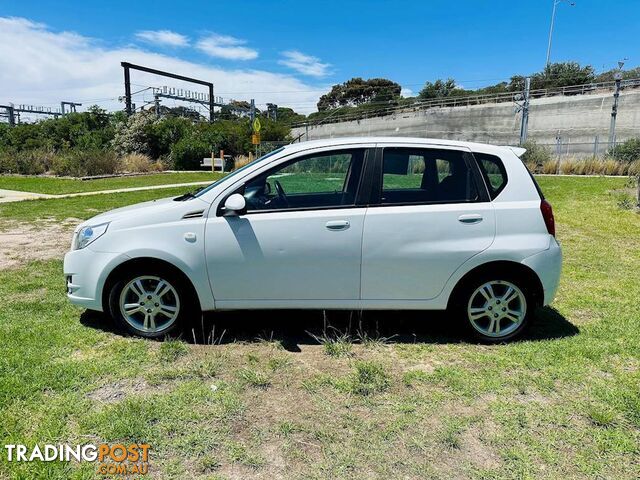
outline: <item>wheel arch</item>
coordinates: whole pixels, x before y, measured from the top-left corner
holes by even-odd
[[[101,301],[104,312],[109,312],[109,296],[112,288],[125,274],[137,271],[144,267],[149,268],[149,267],[169,270],[174,274],[181,278],[193,299],[197,304],[198,309],[201,309],[202,302],[199,297],[196,289],[189,277],[177,266],[165,260],[152,257],[136,257],[125,261],[116,266],[108,275],[102,288]]]
[[[542,306],[544,299],[544,291],[542,283],[535,271],[526,265],[513,261],[491,261],[475,267],[468,272],[457,282],[448,298],[447,308],[451,308],[452,304],[456,299],[460,291],[470,282],[479,276],[489,273],[506,273],[510,275],[514,275],[523,281],[528,288],[533,298],[535,307]]]

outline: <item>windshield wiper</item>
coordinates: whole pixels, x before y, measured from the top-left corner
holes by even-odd
[[[205,188],[207,187],[205,185],[194,190],[186,192],[183,194],[173,199],[175,201],[183,201],[188,200],[194,198],[196,198],[196,194]]]

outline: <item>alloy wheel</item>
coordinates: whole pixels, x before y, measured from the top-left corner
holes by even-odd
[[[180,301],[177,291],[168,281],[157,276],[138,276],[127,283],[122,290],[119,299],[120,312],[127,323],[137,330],[148,333],[158,333],[167,329],[176,322],[180,312]]]
[[[467,316],[473,328],[483,335],[494,338],[506,337],[518,329],[524,322],[527,310],[527,305],[525,296],[521,290],[511,282],[498,280],[485,282],[473,292],[467,305]]]

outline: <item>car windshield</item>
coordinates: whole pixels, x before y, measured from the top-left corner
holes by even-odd
[[[274,155],[284,150],[284,147],[281,147],[262,156],[225,176],[213,183],[198,191],[194,193],[194,197],[199,197],[203,195],[218,185],[222,182],[240,173],[246,169],[252,166],[257,162],[261,161]]]

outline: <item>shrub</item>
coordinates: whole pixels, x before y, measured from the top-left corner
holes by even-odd
[[[115,152],[108,150],[91,150],[87,151],[80,151],[79,155],[83,157],[86,170],[86,175],[92,176],[97,175],[112,174],[117,173],[120,169],[120,162]]]
[[[157,161],[157,168],[162,171],[175,169],[175,166],[173,160],[170,154],[168,155],[164,155],[160,157]]]
[[[205,142],[199,139],[191,137],[187,137],[182,139],[172,146],[171,155],[175,170],[199,170],[201,159],[211,155],[210,146]]]
[[[544,164],[552,161],[551,153],[547,148],[537,144],[536,142],[530,140],[521,145],[527,150],[521,158],[530,171],[538,173],[541,171]]]
[[[152,146],[154,136],[152,132],[152,128],[156,120],[155,114],[150,111],[141,111],[130,116],[116,125],[112,145],[118,155],[123,155],[134,153],[151,154],[153,149]]]
[[[583,159],[572,157],[561,159],[559,169],[559,173],[577,175],[628,175],[632,176],[637,175],[640,170],[640,160],[632,162],[622,162],[612,158],[601,158],[591,157]],[[558,166],[557,160],[544,163],[542,169],[542,173],[556,173]]]
[[[149,153],[152,158],[158,158],[170,154],[171,146],[186,136],[193,128],[193,124],[190,119],[182,117],[164,117],[155,121],[146,127],[146,139],[148,143]]]
[[[52,165],[52,169],[57,175],[80,176],[93,176],[98,175],[113,174],[119,171],[120,162],[115,152],[108,150],[92,149],[94,150],[70,150],[59,153],[53,157]]]
[[[636,160],[640,160],[640,138],[632,138],[622,143],[618,144],[613,148],[610,149],[607,154],[610,157],[620,161],[629,163]]]
[[[561,173],[566,174],[581,175],[584,169],[583,161],[573,158],[565,159],[561,162]]]
[[[602,165],[600,174],[605,175],[618,175],[622,169],[621,168],[621,163],[613,158],[607,158],[602,161]]]
[[[250,161],[251,161],[249,157],[245,155],[239,155],[234,158],[234,169],[238,169],[250,163]]]
[[[628,164],[627,174],[630,176],[640,176],[640,159],[635,161]]]
[[[0,173],[5,174],[7,173],[12,174],[18,173],[18,165],[16,159],[15,152],[6,150],[1,152],[0,153]]]
[[[583,166],[580,174],[589,175],[597,174],[602,160],[596,157],[591,157],[586,159],[581,162]]]
[[[85,175],[84,166],[81,164],[80,159],[73,151],[63,151],[55,155],[53,159],[51,169],[56,175],[65,176],[81,176]]]
[[[0,173],[9,173],[31,175],[37,175],[45,173],[49,171],[54,155],[53,151],[46,149],[34,149],[21,151],[11,150],[4,151],[0,156]]]
[[[121,158],[121,168],[127,172],[148,172],[158,170],[158,165],[162,170],[162,166],[156,162],[153,162],[148,155],[137,153],[130,153]]]
[[[530,170],[536,173],[550,174],[554,174],[558,173],[558,161],[550,158],[543,161],[543,163],[532,168],[530,166]]]

